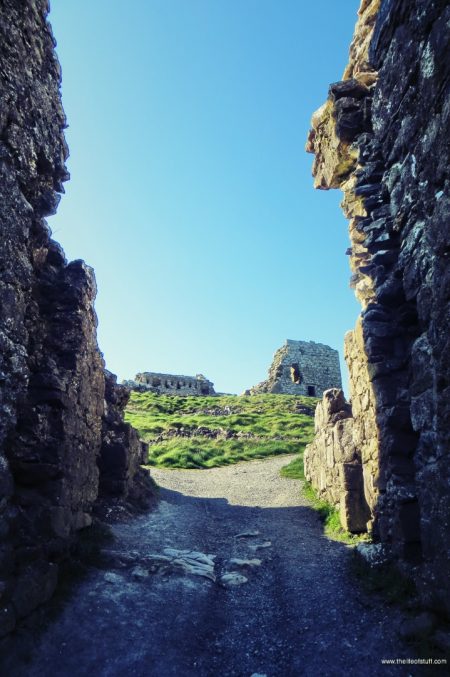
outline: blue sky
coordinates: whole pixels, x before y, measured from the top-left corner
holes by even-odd
[[[274,351],[288,338],[320,341],[342,350],[344,333],[353,326],[359,307],[348,285],[347,224],[339,207],[340,191],[314,191],[311,176],[312,156],[303,152],[311,115],[325,100],[329,83],[339,80],[345,67],[359,0],[308,2],[301,0],[132,0],[125,4],[116,0],[53,0],[50,16],[63,73],[63,102],[68,119],[67,139],[71,154],[67,165],[72,175],[56,216],[49,219],[55,238],[62,243],[70,259],[81,258],[94,267],[99,290],[96,305],[99,322],[99,342],[109,369],[126,379],[143,370],[190,374],[202,372],[223,392],[239,392],[265,378]]]

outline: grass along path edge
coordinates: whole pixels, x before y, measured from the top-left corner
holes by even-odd
[[[310,505],[318,514],[324,526],[324,532],[330,539],[342,542],[348,545],[356,545],[362,542],[369,542],[371,538],[366,534],[356,535],[349,532],[344,529],[341,524],[338,510],[333,505],[319,497],[316,491],[310,483],[305,479],[303,461],[303,451],[298,456],[280,470],[280,476],[300,480],[302,484],[301,491],[304,497],[309,501]]]

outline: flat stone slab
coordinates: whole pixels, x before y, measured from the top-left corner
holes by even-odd
[[[229,572],[229,573],[222,575],[220,579],[221,584],[226,587],[235,587],[239,586],[248,582],[248,578],[237,572]]]
[[[229,564],[232,566],[241,567],[246,567],[253,568],[258,567],[262,564],[262,560],[258,559],[244,559],[234,558],[229,560]]]

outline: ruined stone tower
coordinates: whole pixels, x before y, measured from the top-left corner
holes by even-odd
[[[273,393],[321,397],[324,391],[330,388],[341,387],[341,376],[338,352],[326,345],[319,343],[293,340],[287,339],[284,345],[275,352],[268,379],[260,383],[249,390],[249,394]]]

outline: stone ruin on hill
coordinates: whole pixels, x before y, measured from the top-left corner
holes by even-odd
[[[369,527],[377,543],[372,552],[383,550],[415,580],[423,605],[450,615],[450,341],[450,160],[450,8],[448,0],[362,0],[343,80],[330,86],[326,103],[313,115],[307,150],[315,154],[313,172],[317,189],[341,188],[344,192],[343,211],[349,220],[351,281],[363,309],[354,330],[345,337],[345,352],[350,375],[351,409],[338,391],[326,396],[316,415],[316,438],[306,453],[306,474],[322,495],[341,508],[345,523],[356,531]]]
[[[153,372],[143,372],[136,375],[134,380],[123,381],[125,385],[134,390],[142,392],[153,392],[158,394],[162,394],[184,396],[200,396],[215,395],[214,384],[210,381],[202,374],[197,374],[196,377]]]
[[[245,394],[254,395],[264,393],[270,393],[300,395],[314,397],[321,397],[324,391],[330,388],[341,388],[341,376],[338,352],[326,345],[320,343],[291,340],[287,339],[284,345],[275,352],[268,379],[249,389]]]

